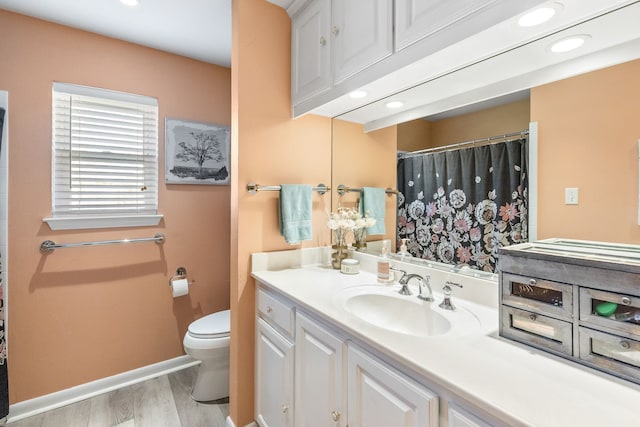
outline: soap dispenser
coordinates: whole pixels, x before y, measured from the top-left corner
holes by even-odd
[[[393,283],[394,279],[394,275],[390,268],[390,263],[388,241],[384,239],[382,246],[382,252],[381,256],[378,260],[377,265],[377,281],[380,283]]]
[[[401,240],[402,244],[401,244],[399,252],[397,254],[400,258],[401,262],[408,258],[411,258],[412,256],[407,250],[406,242],[410,239],[404,238],[402,239]]]

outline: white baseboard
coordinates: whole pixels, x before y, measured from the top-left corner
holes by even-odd
[[[235,425],[233,421],[229,415],[226,419],[226,426],[224,427],[235,427]],[[252,422],[252,423],[246,425],[245,427],[259,427],[259,426],[256,422]]]
[[[175,358],[105,378],[80,385],[53,393],[10,405],[7,422],[12,422],[96,396],[108,392],[176,371],[200,364],[202,362],[192,359],[188,354]]]

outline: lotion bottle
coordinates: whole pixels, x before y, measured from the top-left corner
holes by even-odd
[[[382,247],[382,254],[380,258],[377,263],[377,282],[382,283],[388,284],[393,282],[393,273],[390,269],[390,261],[389,254],[388,241],[384,240]]]

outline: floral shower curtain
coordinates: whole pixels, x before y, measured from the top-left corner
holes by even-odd
[[[0,253],[0,420],[8,415],[9,406],[8,393],[8,376],[6,358],[7,360],[7,354],[5,332],[5,327],[4,280],[4,273],[3,260]],[[0,107],[0,151],[1,149],[5,110]]]
[[[494,272],[496,268],[496,257],[499,247],[527,241],[527,137],[521,139],[469,148],[411,156],[399,159],[397,167],[398,187],[398,212],[397,233],[398,239],[408,238],[407,250],[415,257],[451,264],[466,264],[475,269]]]

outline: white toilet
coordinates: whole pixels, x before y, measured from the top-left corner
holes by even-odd
[[[229,359],[230,325],[230,310],[224,310],[203,317],[191,323],[183,341],[185,352],[194,359],[202,361],[192,391],[192,398],[197,401],[209,401],[224,398],[229,395]]]

